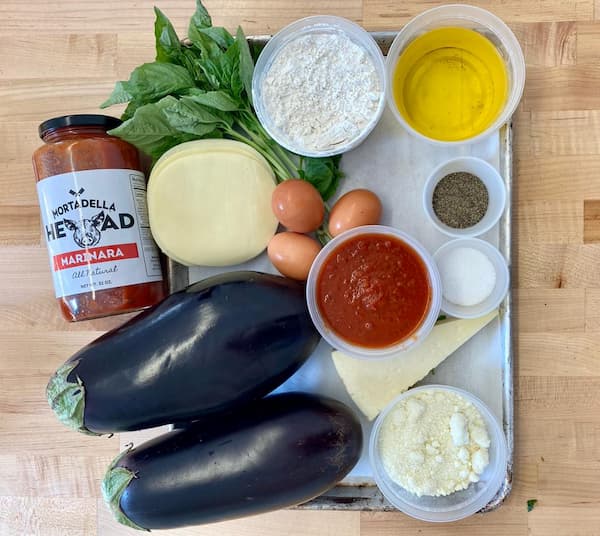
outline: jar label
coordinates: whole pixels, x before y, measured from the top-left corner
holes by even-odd
[[[123,169],[102,169],[70,172],[48,177],[37,183],[37,187],[41,210],[43,230],[46,239],[57,298],[95,291],[163,280],[158,252],[150,231],[146,197],[146,185],[144,175],[139,171]]]

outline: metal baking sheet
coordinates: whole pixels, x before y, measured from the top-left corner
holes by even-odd
[[[432,253],[449,238],[436,231],[425,219],[421,206],[422,186],[430,171],[442,161],[458,155],[474,155],[485,159],[497,168],[505,181],[508,193],[507,207],[497,226],[482,237],[498,247],[511,266],[512,129],[512,125],[504,125],[497,134],[478,144],[460,147],[444,148],[428,144],[411,136],[400,127],[387,109],[379,124],[363,144],[342,157],[342,168],[347,176],[342,182],[337,196],[355,187],[367,187],[374,190],[384,201],[384,217],[382,223],[403,229],[419,239]],[[500,506],[511,491],[514,441],[513,398],[513,356],[511,332],[511,295],[510,291],[500,308],[500,316],[447,359],[420,383],[440,383],[465,388],[486,402],[502,423],[508,443],[508,460],[504,482],[495,497],[481,512],[491,511]],[[301,390],[326,394],[347,403],[360,415],[365,435],[365,448],[360,461],[344,481],[321,496],[297,507],[303,509],[319,509],[383,511],[395,509],[384,498],[373,481],[366,450],[371,423],[365,419],[349,397],[335,370],[330,355],[331,349],[323,340],[306,364],[277,391]],[[167,263],[170,291],[177,291],[194,282],[219,272],[245,269],[276,273],[264,254],[242,265],[221,268],[185,267],[171,260]],[[396,34],[392,32],[372,33],[385,55]],[[264,46],[269,36],[249,37],[250,44],[257,48]]]

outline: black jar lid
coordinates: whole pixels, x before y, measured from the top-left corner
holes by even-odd
[[[122,124],[121,120],[115,117],[98,114],[75,114],[73,115],[68,115],[52,118],[45,121],[40,124],[38,130],[41,139],[49,132],[64,127],[84,127],[91,126],[102,127],[108,130],[115,128]]]

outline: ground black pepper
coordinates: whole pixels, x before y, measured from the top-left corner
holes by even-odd
[[[450,227],[458,229],[464,229],[476,225],[485,215],[488,207],[489,199],[487,188],[477,176],[467,172],[455,172],[444,176],[438,183],[434,189],[432,203],[433,210],[441,222]]]

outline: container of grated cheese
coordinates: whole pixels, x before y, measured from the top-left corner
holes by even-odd
[[[365,30],[351,21],[341,17],[326,15],[318,15],[297,20],[281,30],[271,38],[261,52],[254,69],[252,83],[253,104],[258,118],[266,131],[277,143],[295,154],[311,157],[325,157],[344,153],[360,145],[379,122],[385,107],[386,78],[384,57],[374,38]],[[362,82],[363,73],[344,73],[352,76],[348,83],[339,88],[335,98],[322,112],[318,112],[318,105],[323,105],[322,93],[336,81],[336,73],[327,68],[325,82],[311,71],[313,60],[317,64],[324,61],[322,51],[326,46],[313,51],[305,51],[303,42],[302,52],[297,60],[286,65],[282,73],[290,76],[290,81],[280,88],[280,115],[274,115],[274,109],[268,102],[264,84],[271,70],[287,47],[310,36],[340,36],[349,40],[355,46],[351,57],[342,58],[339,62],[344,72],[359,59],[357,65],[369,61],[376,72],[373,80],[377,80],[377,90],[372,93],[363,89]],[[368,113],[356,115],[362,118],[360,124],[351,125],[345,110],[356,101],[366,98],[373,105]],[[337,107],[345,114],[333,121],[331,135],[324,125],[328,124],[326,116],[328,111]],[[285,131],[290,121],[298,122],[291,134]],[[307,144],[313,135],[317,138],[321,136],[318,146]],[[293,112],[302,103],[308,103],[304,113]],[[307,135],[303,137],[299,135],[300,130]],[[347,124],[350,128],[340,128]]]
[[[376,483],[387,500],[400,511],[419,520],[433,522],[450,522],[465,518],[481,510],[496,494],[504,479],[507,460],[507,448],[505,436],[500,424],[486,405],[469,392],[458,388],[441,385],[428,385],[408,390],[390,403],[381,413],[374,423],[369,442],[369,459]],[[473,405],[482,418],[490,439],[490,445],[488,451],[489,463],[479,476],[479,481],[471,483],[466,489],[443,496],[422,495],[418,496],[408,491],[398,484],[386,471],[382,457],[382,428],[393,419],[395,410],[403,403],[418,393],[426,391],[448,393],[460,396],[467,402]],[[390,448],[389,444],[385,447]]]

